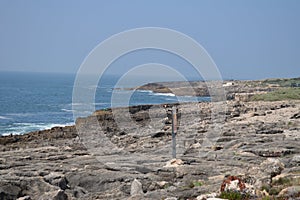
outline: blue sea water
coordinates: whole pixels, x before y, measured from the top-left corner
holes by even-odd
[[[0,135],[15,134],[23,134],[31,131],[47,129],[56,126],[62,126],[74,124],[72,108],[72,98],[73,86],[76,74],[27,73],[29,72],[0,72]],[[130,105],[151,104],[156,104],[178,102],[177,97],[170,94],[156,94],[149,91],[135,91],[130,100]],[[115,84],[118,79],[113,76],[106,76],[101,82],[97,89],[95,100],[95,105],[96,109],[111,108],[111,95]],[[180,101],[195,101],[195,98],[189,97],[183,97]],[[209,98],[201,98],[197,101],[209,101]],[[126,90],[117,90],[117,92],[124,93],[129,92]]]

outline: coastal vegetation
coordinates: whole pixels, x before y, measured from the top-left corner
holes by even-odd
[[[281,78],[275,79],[267,79],[262,81],[262,84],[265,85],[276,85],[282,87],[300,87],[300,77],[296,78],[284,79]]]
[[[299,100],[300,98],[300,87],[285,87],[281,88],[278,88],[280,89],[271,92],[260,94],[255,94],[251,99],[251,100],[256,101],[273,101],[292,100]]]

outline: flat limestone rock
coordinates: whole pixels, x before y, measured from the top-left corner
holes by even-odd
[[[300,143],[300,118],[290,119],[300,108],[300,101],[260,102],[241,102],[233,101],[226,101],[227,111],[216,111],[225,116],[223,121],[211,118],[212,103],[207,102],[197,103],[185,103],[173,105],[162,105],[134,107],[127,116],[131,123],[118,123],[112,119],[111,111],[97,112],[91,117],[79,119],[77,125],[87,129],[81,135],[76,131],[76,127],[59,128],[31,133],[24,135],[0,137],[0,196],[7,199],[16,199],[20,197],[28,196],[32,199],[38,199],[44,195],[52,199],[56,196],[65,199],[164,199],[174,197],[178,199],[195,199],[203,194],[219,194],[222,183],[229,175],[239,177],[251,190],[259,190],[266,184],[271,186],[271,178],[275,181],[281,178],[294,178],[300,174],[299,161]],[[181,115],[176,140],[177,159],[172,160],[172,144],[169,109],[173,106],[177,106]],[[129,108],[120,108],[116,113],[124,113]],[[267,114],[253,116],[254,112]],[[288,191],[286,195],[295,195]],[[218,196],[211,196],[207,198],[215,198]]]

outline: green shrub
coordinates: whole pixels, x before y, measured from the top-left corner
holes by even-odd
[[[218,197],[221,198],[231,200],[247,200],[251,197],[250,196],[249,194],[243,194],[238,192],[232,191],[228,191],[226,192],[222,192],[220,196]]]
[[[198,187],[202,186],[202,183],[198,181],[194,181],[196,182],[193,182],[194,187]]]
[[[279,85],[281,87],[290,87],[295,84],[297,85],[300,84],[300,78],[293,78],[289,79],[269,79],[262,81],[261,85],[270,85],[268,84],[275,85]]]
[[[261,191],[265,190],[265,191],[269,192],[270,188],[270,186],[268,185],[264,185],[261,187]]]
[[[262,199],[260,200],[275,200],[275,198],[270,196],[265,196],[267,197],[262,197]]]
[[[272,195],[278,195],[281,190],[279,189],[281,188],[272,188],[269,190],[269,194]]]
[[[262,94],[257,94],[252,97],[251,96],[251,100],[256,101],[273,101],[290,100],[299,100],[300,98],[300,88],[283,88],[270,92]]]
[[[190,182],[188,187],[190,188],[199,187],[203,185],[200,181],[192,181],[194,182]]]
[[[290,185],[291,183],[291,179],[287,178],[284,178],[280,177],[280,178],[272,183],[272,185]]]

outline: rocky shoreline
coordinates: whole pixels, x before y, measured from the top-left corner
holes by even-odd
[[[0,199],[135,199],[206,199],[219,197],[226,199],[300,199],[300,100],[289,100],[272,102],[260,101],[250,101],[238,98],[225,102],[226,110],[215,110],[222,118],[213,118],[214,107],[220,107],[219,102],[188,103],[169,105],[146,105],[97,111],[89,117],[77,119],[76,126],[56,127],[49,130],[33,132],[23,135],[16,135],[0,137]],[[172,106],[177,106],[179,126],[177,134],[177,159],[172,160],[171,143],[171,116],[170,111]],[[233,93],[255,91],[253,85],[245,88],[232,89]]]
[[[178,96],[191,96],[206,97],[210,96],[210,89],[216,85],[220,87],[226,91],[226,96],[228,100],[233,100],[236,94],[258,93],[259,92],[268,92],[273,91],[281,87],[280,85],[276,84],[268,84],[270,80],[254,81],[238,81],[225,81],[221,83],[217,83],[200,81],[180,82],[170,82],[150,83],[137,88],[127,88],[133,91],[133,89],[140,90],[147,90],[151,91],[155,93],[172,93]]]

